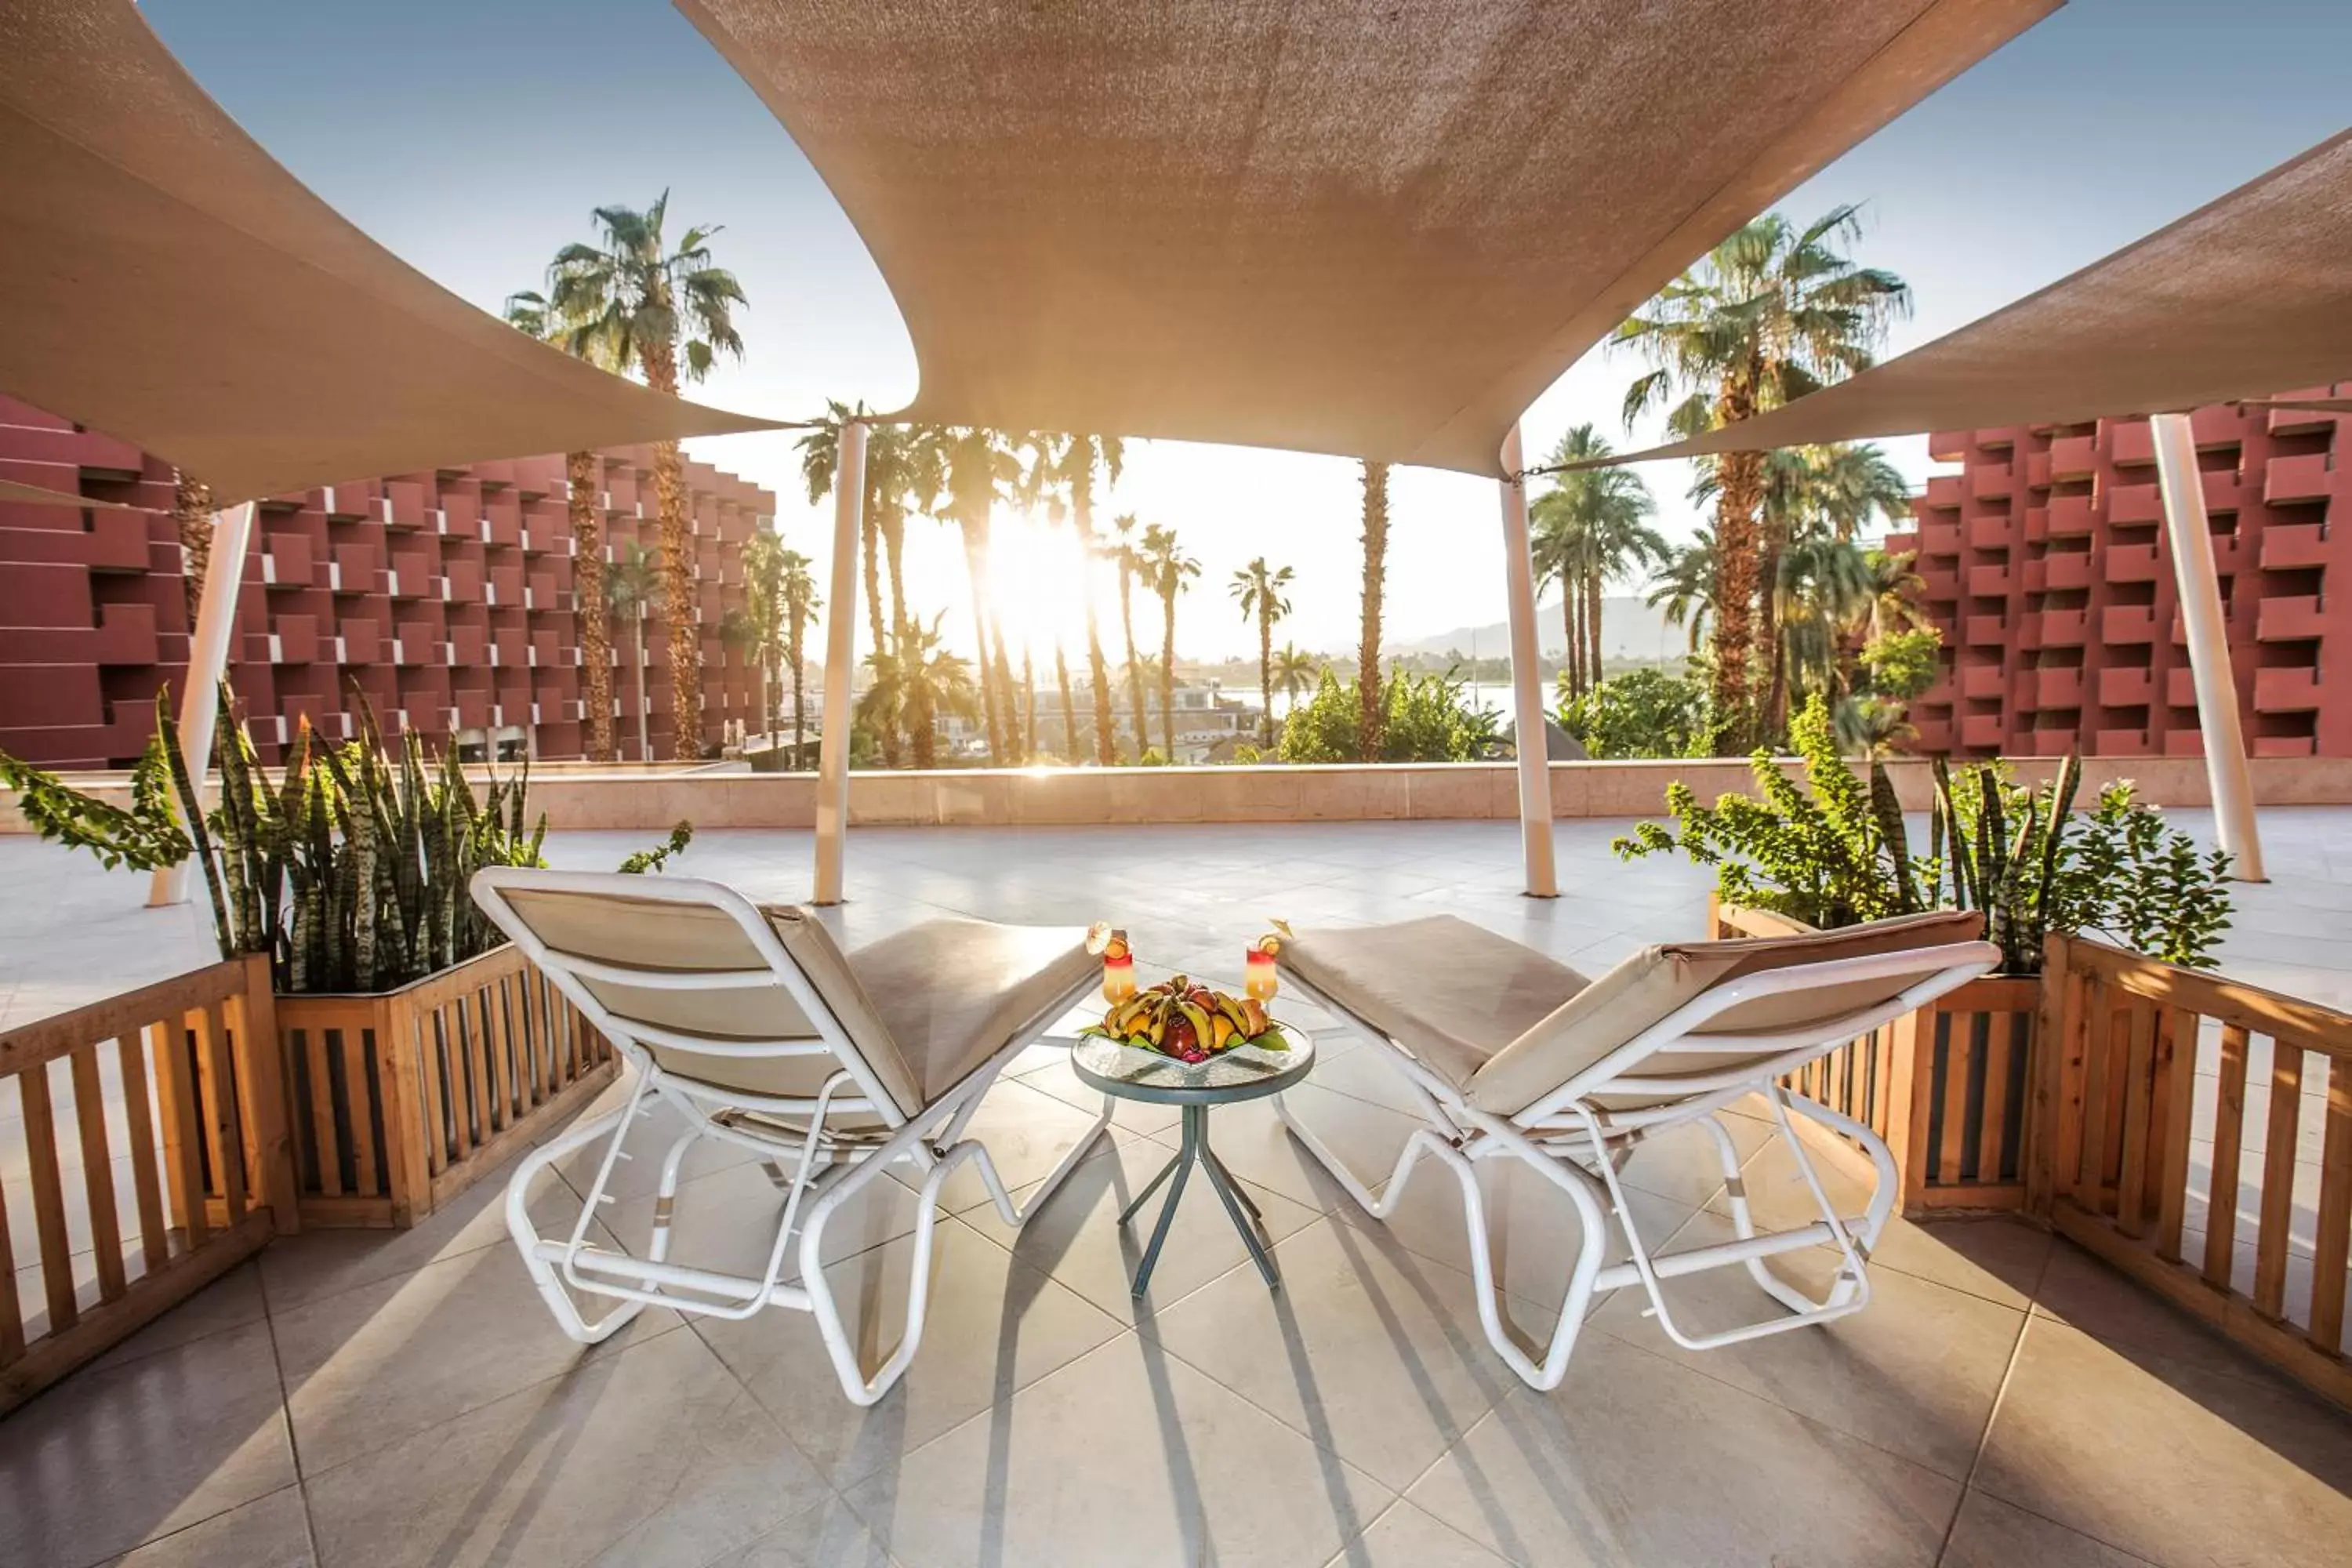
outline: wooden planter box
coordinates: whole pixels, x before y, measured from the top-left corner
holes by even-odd
[[[1836,1048],[1783,1081],[1789,1088],[1874,1129],[1888,1144],[1899,1173],[1898,1210],[1912,1218],[1937,1212],[2007,1210],[2023,1207],[2030,1149],[2031,1056],[2044,990],[2039,976],[1987,976],[1964,984],[1930,1005]],[[1785,935],[1810,930],[1801,922],[1767,911],[1711,904],[1710,929],[1717,938]],[[1836,1158],[1868,1178],[1868,1163],[1858,1149],[1824,1132],[1820,1142]]]
[[[372,994],[278,994],[275,1008],[302,1225],[405,1227],[414,1225],[595,1095],[618,1071],[615,1049],[511,946],[498,949],[397,990]]]

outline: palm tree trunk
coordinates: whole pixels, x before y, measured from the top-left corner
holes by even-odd
[[[579,450],[567,455],[568,520],[573,542],[574,616],[582,662],[583,703],[587,724],[584,751],[590,760],[608,763],[615,760],[609,609],[605,587],[603,529],[596,490],[596,454]]]
[[[1066,763],[1075,763],[1077,739],[1076,716],[1066,656],[1057,637],[1055,651],[1055,672],[1061,704],[1061,727],[1056,753]]]
[[[880,491],[870,474],[862,527],[862,577],[873,650],[877,658],[889,654],[891,644],[886,629],[880,573]],[[877,736],[885,768],[896,769],[899,764],[901,750],[896,724],[885,724]]]
[[[1074,518],[1081,557],[1080,579],[1084,595],[1087,643],[1098,764],[1107,767],[1117,764],[1113,701],[1107,665],[1101,644],[1093,587],[1097,552],[1091,528],[1091,464],[1074,488]],[[1068,749],[1075,754],[1075,740]]]
[[[982,700],[984,726],[992,765],[1003,765],[1007,750],[1000,725],[998,694],[990,658],[988,632],[985,552],[985,540],[971,520],[964,519],[961,527],[977,653],[975,667]]]
[[[1381,689],[1380,654],[1386,549],[1389,527],[1389,465],[1367,460],[1363,464],[1362,542],[1363,558],[1362,609],[1359,657],[1360,721],[1359,760],[1370,763],[1381,758],[1384,714]]]
[[[1131,597],[1134,573],[1123,554],[1119,566],[1120,609],[1126,651],[1126,674],[1133,721],[1135,759],[1139,763],[1148,746],[1148,727],[1141,673],[1138,666],[1138,653],[1133,628]]]
[[[1175,595],[1172,591],[1162,595],[1163,620],[1163,645],[1160,675],[1161,724],[1163,744],[1169,763],[1173,766],[1177,761],[1172,717],[1173,668],[1175,647]]]
[[[1717,458],[1719,480],[1717,512],[1713,698],[1723,726],[1719,753],[1734,756],[1748,749],[1753,731],[1752,658],[1755,648],[1754,614],[1758,596],[1760,566],[1757,520],[1763,490],[1763,458],[1758,453],[1735,453]],[[1717,423],[1724,426],[1745,418],[1754,412],[1753,390],[1742,379],[1727,380],[1717,404]]]
[[[1785,721],[1789,673],[1780,628],[1778,584],[1784,543],[1779,521],[1768,518],[1759,523],[1758,553],[1759,608],[1755,637],[1769,663],[1758,741],[1769,744],[1780,732]]]
[[[208,568],[211,548],[214,509],[209,487],[183,470],[175,470],[174,519],[184,554],[184,584],[189,633],[193,638],[197,622],[203,584]]]
[[[1602,609],[1601,577],[1598,568],[1588,569],[1585,585],[1587,606],[1585,627],[1590,651],[1586,669],[1589,685],[1597,688],[1604,680],[1601,628]]]
[[[1024,762],[1035,758],[1039,750],[1034,676],[1031,651],[1024,646],[1023,675],[1025,696],[1024,708],[1025,728]]]
[[[637,738],[640,762],[653,761],[650,748],[646,670],[647,659],[645,625],[646,609],[641,604],[636,609],[634,620],[635,678]]]
[[[903,573],[903,552],[906,520],[904,510],[894,505],[884,510],[880,521],[880,532],[891,597],[890,621],[894,651],[902,655],[911,647]],[[905,728],[909,747],[913,744],[915,715],[908,706],[901,704],[898,716]],[[910,672],[902,671],[902,679],[910,678]]]
[[[1272,686],[1271,663],[1271,634],[1273,623],[1270,603],[1262,599],[1258,616],[1261,643],[1262,743],[1265,749],[1271,750],[1275,744],[1271,706]]]
[[[1571,570],[1563,570],[1561,574],[1563,623],[1566,645],[1563,650],[1563,665],[1571,699],[1580,696],[1585,689],[1582,670],[1583,637],[1581,628],[1582,608]]]
[[[805,745],[804,668],[803,626],[796,616],[790,636],[788,655],[793,676],[792,687],[794,743],[792,766],[795,772],[801,767]]]
[[[700,759],[703,741],[700,640],[697,619],[697,595],[679,442],[669,440],[656,443],[655,476],[658,508],[658,531],[666,590],[666,616],[674,704],[673,753],[680,759]],[[646,343],[641,357],[648,387],[667,395],[678,395],[674,346],[662,341]]]

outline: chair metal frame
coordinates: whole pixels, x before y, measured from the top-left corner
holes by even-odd
[[[1378,1196],[1276,1097],[1282,1123],[1365,1211],[1386,1222],[1423,1157],[1431,1155],[1454,1172],[1461,1189],[1482,1324],[1493,1348],[1525,1383],[1542,1391],[1558,1387],[1594,1299],[1636,1284],[1645,1289],[1659,1324],[1677,1344],[1701,1351],[1822,1322],[1859,1310],[1870,1300],[1867,1263],[1889,1216],[1899,1181],[1890,1150],[1871,1128],[1779,1085],[1781,1076],[1990,971],[2000,959],[1997,946],[1977,941],[1766,969],[1713,986],[1527,1107],[1509,1117],[1483,1110],[1380,1027],[1287,969],[1285,980],[1387,1053],[1419,1104],[1424,1124],[1411,1134]],[[1502,1321],[1478,1161],[1519,1158],[1568,1194],[1579,1212],[1582,1234],[1556,1326],[1540,1363],[1524,1351]],[[1639,1232],[1618,1173],[1642,1140],[1690,1122],[1708,1130],[1721,1163],[1736,1239],[1659,1257]],[[1736,1099],[1760,1092],[1822,1217],[1792,1230],[1759,1234],[1750,1213],[1737,1148],[1718,1115]],[[1801,1026],[1759,1033],[1696,1033],[1717,1016],[1762,997],[1922,973],[1893,999]],[[1712,1333],[1691,1333],[1675,1321],[1663,1281],[1738,1264],[1789,1313]],[[1873,1164],[1875,1186],[1864,1215],[1840,1216],[1790,1120],[1792,1111],[1858,1143]],[[1811,1299],[1765,1266],[1771,1257],[1826,1243],[1838,1248],[1842,1264],[1826,1296]],[[1643,1077],[1643,1066],[1667,1072],[1674,1054],[1769,1053],[1762,1059],[1713,1071]],[[1612,1212],[1630,1248],[1629,1261],[1603,1268]],[[1642,1109],[1605,1109],[1605,1098],[1674,1096]]]
[[[1000,1216],[1018,1227],[1049,1198],[1109,1126],[1109,1104],[1022,1207],[1015,1205],[983,1142],[964,1135],[971,1117],[1004,1067],[1099,982],[1091,974],[1062,994],[1033,1024],[938,1099],[910,1115],[902,1110],[758,908],[724,884],[679,878],[492,868],[477,872],[470,889],[486,913],[620,1051],[636,1076],[625,1102],[528,1152],[508,1182],[507,1226],[541,1297],[565,1334],[582,1344],[603,1342],[650,1306],[735,1321],[773,1305],[812,1312],[845,1396],[859,1406],[875,1405],[902,1375],[919,1348],[927,1305],[939,1194],[950,1174],[973,1162]],[[730,917],[764,962],[761,968],[677,972],[632,968],[550,948],[505,900],[506,889],[619,897],[715,909]],[[906,1323],[898,1349],[867,1377],[823,1269],[824,1227],[844,1205],[901,1157],[923,1170]],[[756,1152],[787,1195],[763,1275],[756,1279],[693,1268],[667,1260],[682,1163],[689,1148],[705,1138]],[[582,976],[652,991],[777,987],[796,1005],[816,1035],[767,1039],[709,1038],[615,1016],[582,982]],[[663,1158],[647,1252],[642,1258],[593,1245],[588,1234],[618,1164],[634,1157],[622,1148],[631,1126],[667,1102],[688,1122]],[[839,1065],[812,1098],[774,1097],[717,1085],[663,1068],[649,1045],[740,1058],[830,1055]],[[568,1237],[542,1237],[528,1215],[529,1189],[541,1171],[603,1138],[609,1142]],[[592,1321],[583,1317],[571,1292],[612,1298],[623,1303]],[[796,1284],[780,1278],[796,1225],[800,1277]],[[739,1110],[800,1121],[799,1131],[740,1119]],[[854,1113],[880,1128],[835,1129],[829,1119]]]

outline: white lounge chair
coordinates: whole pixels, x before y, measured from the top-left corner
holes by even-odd
[[[1485,1329],[1495,1349],[1529,1385],[1557,1387],[1594,1295],[1638,1284],[1647,1291],[1662,1328],[1680,1344],[1700,1350],[1831,1320],[1867,1304],[1866,1262],[1891,1210],[1896,1182],[1891,1152],[1869,1128],[1777,1086],[1781,1074],[1986,972],[2000,959],[1975,914],[1949,911],[1802,936],[1650,947],[1593,980],[1509,940],[1448,915],[1387,926],[1299,932],[1278,954],[1292,983],[1390,1054],[1423,1116],[1377,1196],[1277,1100],[1285,1125],[1369,1213],[1386,1220],[1421,1158],[1433,1156],[1453,1170],[1460,1184]],[[1540,1363],[1507,1333],[1496,1305],[1493,1259],[1475,1163],[1495,1158],[1522,1159],[1566,1192],[1580,1212],[1583,1238],[1567,1274],[1562,1313]],[[1635,1227],[1618,1169],[1641,1139],[1693,1121],[1710,1131],[1721,1161],[1737,1239],[1657,1258]],[[1822,1215],[1788,1232],[1756,1233],[1734,1143],[1716,1114],[1748,1093],[1760,1093]],[[1675,1323],[1661,1281],[1738,1263],[1789,1312],[1714,1334],[1690,1334]],[[1864,1215],[1838,1215],[1789,1119],[1791,1110],[1856,1142],[1870,1156],[1878,1182]],[[1826,1243],[1841,1250],[1843,1264],[1825,1298],[1811,1300],[1765,1266],[1769,1257]],[[1612,1210],[1632,1249],[1629,1262],[1602,1268]]]
[[[724,885],[677,878],[494,868],[477,873],[471,891],[486,912],[620,1050],[636,1075],[623,1106],[572,1129],[527,1155],[509,1183],[508,1226],[545,1301],[566,1333],[583,1343],[605,1339],[648,1305],[735,1320],[776,1304],[813,1312],[846,1396],[861,1405],[879,1400],[915,1356],[923,1326],[937,1197],[949,1174],[971,1160],[1006,1223],[1017,1226],[1056,1188],[1108,1124],[1108,1110],[1037,1190],[1026,1210],[1016,1209],[984,1146],[962,1133],[1000,1069],[1099,981],[1080,929],[1009,927],[965,920],[930,921],[845,955],[814,915],[794,907],[757,907]],[[819,1263],[826,1223],[844,1203],[900,1157],[924,1170],[906,1329],[896,1351],[870,1378],[863,1372]],[[763,1275],[747,1278],[669,1261],[681,1161],[705,1137],[757,1151],[786,1195]],[[660,1100],[688,1121],[662,1163],[649,1244],[639,1257],[598,1247],[589,1237],[631,1126]],[[526,1214],[530,1184],[548,1165],[601,1139],[607,1143],[577,1224],[562,1238],[541,1236]],[[572,1290],[624,1303],[592,1321],[582,1316]],[[786,1249],[797,1227],[799,1282],[784,1282]]]

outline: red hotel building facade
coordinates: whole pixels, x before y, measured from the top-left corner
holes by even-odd
[[[1989,428],[1934,435],[1931,456],[1964,465],[1959,475],[1935,477],[1915,504],[1916,531],[1891,536],[1889,550],[1916,550],[1926,608],[1945,635],[1945,677],[1912,708],[1918,752],[1969,757],[2039,754],[2201,754],[2201,738],[2147,421],[2120,418],[2077,426]],[[2192,420],[2247,746],[2255,756],[2352,755],[2352,682],[2323,680],[2352,658],[2352,493],[2342,461],[2347,420],[2330,414],[2220,406],[2197,410]]]
[[[331,738],[351,735],[361,692],[388,730],[411,729],[434,745],[562,760],[584,755],[585,730],[563,457],[557,454],[358,481],[262,500],[244,572],[229,671],[260,757],[274,762],[301,716]],[[183,684],[191,627],[169,463],[137,448],[0,396],[0,477],[148,510],[135,511],[0,503],[0,750],[50,767],[127,766],[152,734],[158,689]],[[717,742],[728,721],[757,721],[758,676],[752,658],[719,636],[726,615],[744,603],[741,543],[774,516],[773,493],[692,460],[686,467],[700,599],[706,742]],[[650,447],[600,453],[596,498],[611,557],[635,540],[658,549]],[[659,608],[647,621],[647,707],[654,756],[668,757],[673,703]],[[635,757],[635,697],[629,628],[614,626],[615,732],[624,757]]]

